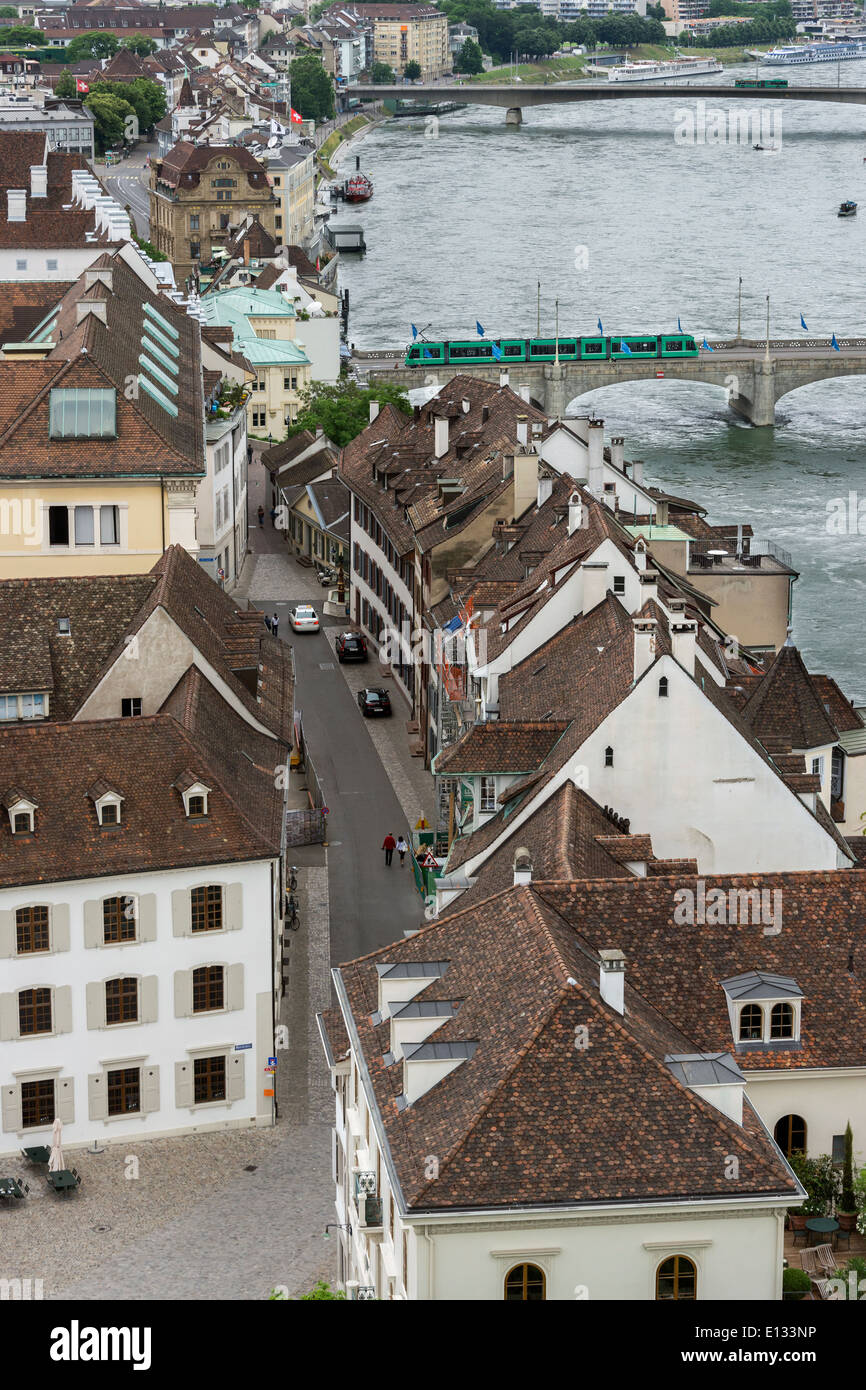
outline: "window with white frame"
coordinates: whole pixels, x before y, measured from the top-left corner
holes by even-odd
[[[480,778],[480,791],[479,808],[482,813],[492,813],[496,811],[496,782],[494,777],[487,776]]]

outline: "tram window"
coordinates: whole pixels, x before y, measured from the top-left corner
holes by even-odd
[[[509,345],[502,348],[503,355],[513,357],[522,357],[523,355],[524,349],[522,345]]]
[[[664,344],[665,348],[670,351],[680,351],[683,347],[682,341],[678,339],[665,339]]]
[[[603,343],[585,343],[583,349],[586,354],[595,354],[604,355],[605,347]]]

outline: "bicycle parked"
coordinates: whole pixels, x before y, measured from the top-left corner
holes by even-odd
[[[300,918],[298,914],[298,904],[296,899],[292,893],[289,893],[286,898],[285,909],[285,923],[289,930],[296,931],[300,928]]]

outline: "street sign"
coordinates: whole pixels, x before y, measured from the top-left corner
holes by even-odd
[[[248,1050],[252,1048],[253,1044],[250,1042],[246,1043],[234,1045],[234,1051]]]
[[[273,1066],[269,1066],[264,1068],[264,1072],[267,1074],[274,1074],[277,1068]]]
[[[430,829],[429,824],[425,817],[422,815],[415,825],[415,830],[421,830]]]
[[[276,1056],[271,1056],[268,1060],[268,1068],[274,1068],[277,1064],[277,1060]]]

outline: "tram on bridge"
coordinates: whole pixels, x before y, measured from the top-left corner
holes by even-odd
[[[442,365],[466,366],[521,363],[540,364],[558,362],[620,360],[653,358],[674,359],[699,357],[699,350],[692,336],[684,334],[667,335],[629,335],[617,337],[502,338],[463,341],[459,340],[420,342],[408,348],[404,365],[409,368]]]

